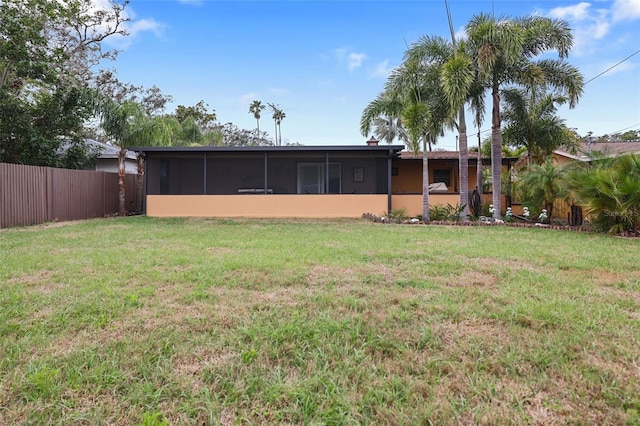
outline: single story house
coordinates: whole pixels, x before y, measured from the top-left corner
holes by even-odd
[[[553,154],[554,161],[559,164],[566,164],[575,161],[580,161],[584,162],[591,161],[591,154],[609,157],[625,154],[635,154],[640,155],[640,141],[623,141],[601,142],[597,142],[582,142],[578,148],[577,154],[570,153],[563,149],[556,150]]]
[[[398,153],[392,164],[392,180],[393,209],[405,209],[410,215],[422,214],[422,180],[423,154],[419,152],[402,151]],[[449,204],[455,206],[460,203],[459,186],[459,151],[438,151],[427,152],[429,168],[430,195],[429,204],[445,206]],[[468,156],[468,190],[471,191],[477,187],[477,170],[478,160],[477,153],[470,152]],[[507,174],[517,160],[515,157],[502,157],[503,174]],[[483,204],[487,205],[491,204],[492,192],[483,192]],[[503,196],[502,202],[503,212],[511,203],[511,199]],[[490,168],[491,162],[490,158],[482,158],[482,165],[485,169]]]
[[[555,150],[552,155],[553,163],[563,166],[575,162],[590,162],[593,158],[612,157],[625,154],[631,154],[640,155],[640,141],[585,141],[580,143],[576,153],[569,152],[564,149]],[[562,199],[557,199],[554,203],[553,216],[559,218],[568,219],[569,223],[576,224],[582,220],[582,209],[579,214],[580,219],[577,223],[575,217],[576,206]]]
[[[368,144],[355,146],[269,146],[143,147],[131,149],[144,153],[145,169],[145,210],[147,215],[163,217],[293,217],[306,218],[359,217],[364,213],[382,214],[389,211],[403,208],[411,215],[422,214],[422,155],[403,152],[404,146]],[[430,182],[439,184],[430,192],[430,204],[459,204],[458,171],[458,152],[433,151],[429,154]],[[470,190],[475,187],[476,156],[469,159]],[[510,159],[505,159],[503,164],[510,165]]]
[[[96,160],[95,169],[96,171],[100,171],[118,173],[118,155],[120,148],[116,146],[90,139],[86,139],[85,143],[91,150],[95,150],[99,153]],[[137,163],[136,152],[127,149],[125,156],[125,173],[130,174],[137,174]]]
[[[90,154],[96,154],[96,160],[94,166],[87,168],[90,170],[118,173],[118,155],[120,148],[116,146],[92,139],[84,139],[83,143]],[[135,151],[127,150],[125,156],[125,173],[130,174],[137,174],[137,157]],[[58,151],[58,155],[63,156],[66,152],[72,146],[70,142],[62,143],[62,145]]]

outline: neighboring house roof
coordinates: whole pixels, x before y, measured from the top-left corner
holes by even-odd
[[[428,152],[428,158],[431,160],[455,160],[459,159],[459,151],[444,151],[438,150]],[[415,153],[411,151],[404,151],[399,153],[399,158],[403,160],[408,160],[423,159],[423,153],[419,152]],[[469,152],[468,157],[469,161],[475,163],[477,159],[477,152]],[[517,157],[502,157],[503,162],[513,162],[517,160]],[[490,164],[491,160],[492,159],[484,157],[482,160],[483,164]]]
[[[459,159],[459,151],[428,151],[428,159]],[[423,153],[419,152],[415,153],[411,151],[404,151],[399,154],[400,159],[423,159]]]
[[[117,159],[120,148],[116,146],[101,142],[91,139],[85,139],[84,144],[91,149],[91,151],[99,152],[98,159]],[[71,145],[71,142],[66,142],[59,148],[59,154],[61,155],[65,154]],[[136,153],[127,149],[125,159],[130,160],[136,160]]]
[[[605,156],[610,157],[622,154],[640,154],[640,141],[618,141],[616,142],[590,142],[592,143],[582,142],[580,145],[577,154],[572,154],[561,149],[554,151],[555,154],[579,161],[590,161],[589,153],[599,153]]]
[[[117,159],[120,148],[116,146],[101,142],[91,139],[85,139],[85,144],[94,148],[100,152],[99,158],[104,159]],[[127,159],[136,160],[136,152],[127,149],[125,158]]]

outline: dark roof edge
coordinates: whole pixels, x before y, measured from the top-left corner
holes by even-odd
[[[178,153],[201,152],[293,152],[356,151],[373,152],[371,151],[385,152],[390,150],[398,152],[404,149],[404,145],[380,145],[376,146],[358,145],[335,145],[333,146],[208,146],[186,147],[133,147],[128,149],[134,151],[156,153],[169,153],[173,152]]]

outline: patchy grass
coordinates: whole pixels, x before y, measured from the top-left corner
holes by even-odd
[[[156,219],[134,217],[0,231],[0,424],[229,424],[250,423],[325,424],[640,424],[640,247],[637,241],[584,233],[500,227],[385,226],[362,221],[312,221]]]

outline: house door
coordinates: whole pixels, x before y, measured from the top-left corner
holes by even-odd
[[[329,190],[325,192],[325,177],[326,163],[298,163],[297,190],[298,194],[315,194],[332,193],[337,194],[341,193],[341,168],[340,163],[329,163]]]
[[[298,194],[319,194],[324,193],[324,168],[322,163],[300,163],[298,166]]]

